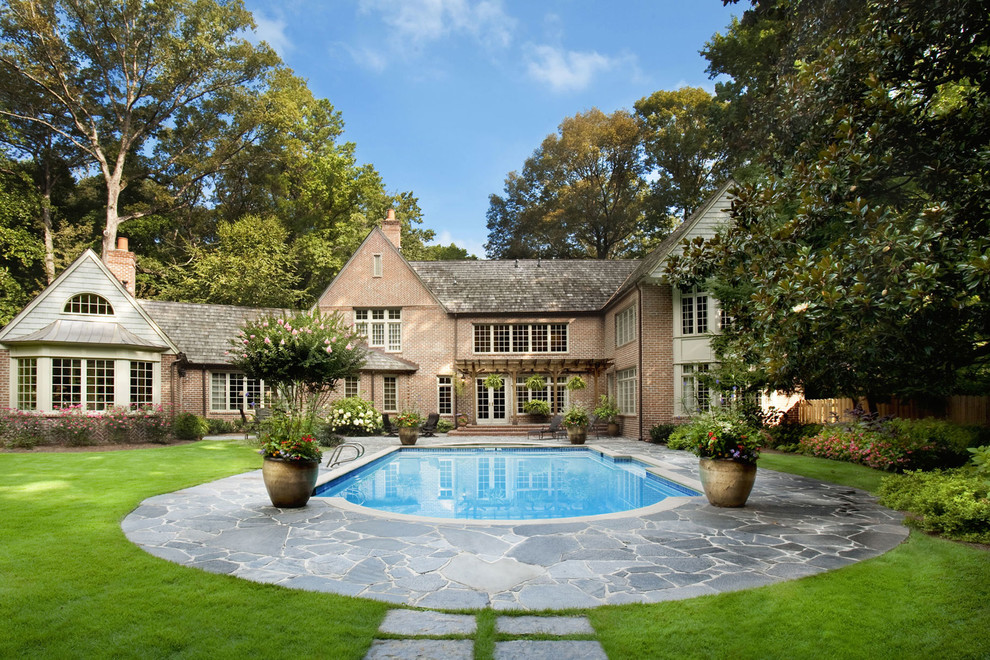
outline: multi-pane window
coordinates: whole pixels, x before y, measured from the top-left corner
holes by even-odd
[[[702,334],[708,332],[708,294],[692,289],[681,293],[681,303],[682,334],[686,335],[693,334]]]
[[[153,363],[145,361],[130,361],[130,403],[133,405],[149,405],[153,403]]]
[[[453,499],[453,459],[439,459],[438,470],[439,474],[438,485],[438,499]]]
[[[682,365],[682,384],[683,408],[688,412],[705,412],[711,409],[711,392],[708,384],[701,375],[709,372],[709,364],[704,363]]]
[[[720,307],[718,311],[719,319],[719,330],[724,331],[732,327],[734,320],[731,316],[729,316],[725,309]]]
[[[636,338],[636,309],[634,305],[631,305],[617,314],[615,318],[615,332],[616,346],[622,346],[631,342]]]
[[[113,315],[114,311],[110,303],[104,298],[96,294],[88,293],[82,293],[74,296],[67,301],[64,307],[64,313],[95,315]]]
[[[502,457],[489,458],[485,457],[478,459],[478,467],[477,492],[479,498],[496,497],[504,497],[506,492],[506,459]]]
[[[525,414],[524,405],[531,400],[543,400],[549,403],[551,414],[563,413],[567,406],[569,391],[566,387],[568,376],[560,376],[555,383],[552,377],[545,377],[546,386],[542,389],[531,389],[526,386],[525,379],[521,379],[516,382],[516,394],[517,414]]]
[[[401,310],[396,308],[388,309],[358,309],[354,310],[355,318],[355,330],[368,339],[368,346],[375,348],[384,348],[391,352],[398,352],[402,350],[401,333]]]
[[[483,324],[474,326],[474,353],[564,353],[568,351],[568,324]]]
[[[247,378],[243,373],[228,372],[224,373],[212,373],[211,378],[211,410],[220,411],[235,411],[241,409],[256,408],[263,404],[266,392],[263,381],[257,379]]]
[[[447,415],[452,414],[453,389],[452,382],[452,377],[448,376],[438,376],[438,413],[442,415]]]
[[[636,367],[620,370],[616,374],[616,398],[617,404],[622,414],[635,414],[637,409],[636,402]]]
[[[58,409],[82,404],[82,360],[76,359],[54,358],[52,362],[52,409]]]
[[[37,410],[37,358],[17,359],[17,408],[21,410]]]
[[[383,395],[382,404],[384,412],[397,412],[398,408],[397,403],[397,378],[394,376],[384,376],[383,381]]]
[[[86,401],[86,409],[91,410],[102,411],[114,405],[114,360],[87,360]]]
[[[359,396],[359,379],[355,376],[347,376],[344,380],[344,396],[350,398]]]
[[[398,496],[399,468],[398,461],[385,465],[384,484],[384,494],[386,498],[394,498]]]

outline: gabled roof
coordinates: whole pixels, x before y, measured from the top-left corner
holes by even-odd
[[[222,365],[229,361],[225,354],[230,348],[229,340],[235,337],[244,323],[262,316],[292,314],[293,310],[206,304],[183,303],[155,300],[138,300],[140,304],[186,356],[189,362],[199,364]]]
[[[636,286],[639,282],[648,277],[670,256],[672,252],[710,210],[715,203],[727,193],[729,189],[736,185],[735,180],[729,179],[697,209],[662,241],[658,247],[648,254],[620,287],[610,297],[607,302],[618,300]]]
[[[169,346],[153,344],[139,337],[118,323],[59,319],[37,331],[21,337],[6,339],[3,343],[12,344],[46,343],[69,344],[95,344],[148,349],[161,352],[169,350]]]
[[[613,293],[641,262],[634,260],[500,260],[496,261],[421,261],[409,262],[422,281],[451,313],[488,313],[593,312],[601,309]]]

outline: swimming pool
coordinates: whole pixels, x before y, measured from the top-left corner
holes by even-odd
[[[477,520],[523,520],[564,518],[615,513],[650,506],[670,497],[698,496],[700,492],[660,476],[654,466],[628,457],[612,456],[589,447],[566,448],[514,447],[427,448],[404,447],[317,487],[314,497],[341,497],[354,504],[386,512],[438,518]]]

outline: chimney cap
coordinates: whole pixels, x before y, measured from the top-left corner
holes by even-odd
[[[388,221],[396,221],[395,210],[391,208],[387,210],[386,219]]]
[[[127,251],[129,247],[128,242],[128,238],[124,237],[117,237],[117,250]]]

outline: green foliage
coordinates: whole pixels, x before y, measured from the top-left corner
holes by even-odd
[[[523,411],[528,414],[535,415],[550,416],[550,406],[547,401],[539,399],[530,399],[523,404]]]
[[[260,453],[267,458],[276,458],[288,461],[312,461],[322,459],[322,454],[319,445],[312,435],[307,434],[297,437],[281,437],[270,433],[261,445]]]
[[[174,436],[181,440],[199,440],[210,431],[210,426],[205,419],[192,413],[187,412],[183,412],[176,415],[172,423],[172,428]]]
[[[990,483],[966,468],[946,471],[912,472],[884,478],[879,491],[881,503],[887,506],[915,514],[908,522],[923,530],[954,539],[973,542],[990,543]]]
[[[424,422],[422,415],[415,411],[405,410],[394,418],[394,423],[401,428],[418,428]]]
[[[653,426],[650,430],[650,442],[657,444],[668,443],[670,437],[677,427],[675,424],[660,424]]]
[[[967,449],[972,454],[971,461],[974,473],[982,478],[990,480],[990,445],[972,448]]]
[[[816,424],[803,424],[790,422],[784,418],[779,424],[765,428],[765,445],[770,449],[794,450],[804,437],[813,437],[822,430],[822,425]]]
[[[437,421],[436,433],[447,433],[454,429],[454,424],[446,419],[441,419]]]
[[[587,428],[589,421],[589,416],[587,410],[579,404],[572,404],[564,414],[562,422],[565,427],[569,429],[574,428]]]
[[[611,423],[617,419],[621,412],[614,397],[606,395],[601,395],[598,403],[593,412],[600,420]],[[651,430],[651,438],[652,436],[652,428]]]
[[[372,402],[364,400],[359,397],[352,397],[339,400],[331,404],[330,409],[325,418],[326,424],[333,433],[349,436],[361,436],[378,434],[382,427],[382,418]]]
[[[525,385],[528,390],[541,391],[546,389],[546,380],[541,374],[534,374],[525,379]]]
[[[492,258],[616,258],[637,249],[633,233],[645,230],[643,196],[646,185],[642,177],[639,128],[635,117],[622,109],[607,116],[596,108],[563,120],[556,133],[546,137],[541,145],[525,163],[521,175],[513,172],[507,176],[503,196],[491,195],[487,214],[489,235],[485,250]]]
[[[667,438],[667,446],[671,449],[692,451],[707,437],[705,431],[702,426],[689,423],[676,426]]]
[[[714,100],[710,94],[701,88],[684,87],[674,91],[660,90],[635,102],[636,115],[642,120],[643,142],[647,165],[651,170],[651,189],[649,203],[657,209],[661,217],[671,213],[684,220],[729,178],[731,157],[717,123],[719,115],[725,110],[725,103]]]
[[[568,379],[566,384],[566,388],[570,391],[577,391],[585,389],[587,385],[586,381],[579,375],[575,375]]]
[[[742,463],[755,463],[758,459],[762,437],[759,431],[748,424],[746,420],[730,409],[722,409],[701,415],[692,420],[688,426],[692,428],[688,435],[693,442],[691,450],[702,458],[730,459]]]
[[[484,380],[483,383],[485,387],[491,389],[496,390],[500,390],[503,388],[504,384],[503,378],[498,374],[493,374],[488,375]]]
[[[207,418],[206,421],[208,428],[208,433],[211,435],[216,435],[233,433],[238,431],[238,425],[233,422],[223,419]]]
[[[752,128],[732,137],[759,148],[754,156],[766,176],[740,188],[733,206],[733,224],[711,241],[698,241],[668,263],[669,274],[680,284],[704,282],[736,323],[714,345],[720,361],[752,372],[771,389],[859,397],[942,395],[953,392],[961,370],[988,362],[986,320],[990,311],[990,215],[986,211],[986,175],[990,162],[983,126],[990,120],[987,12],[977,3],[913,0],[891,3],[761,2],[709,46],[710,71],[734,77],[718,91],[736,115],[731,126]]]

